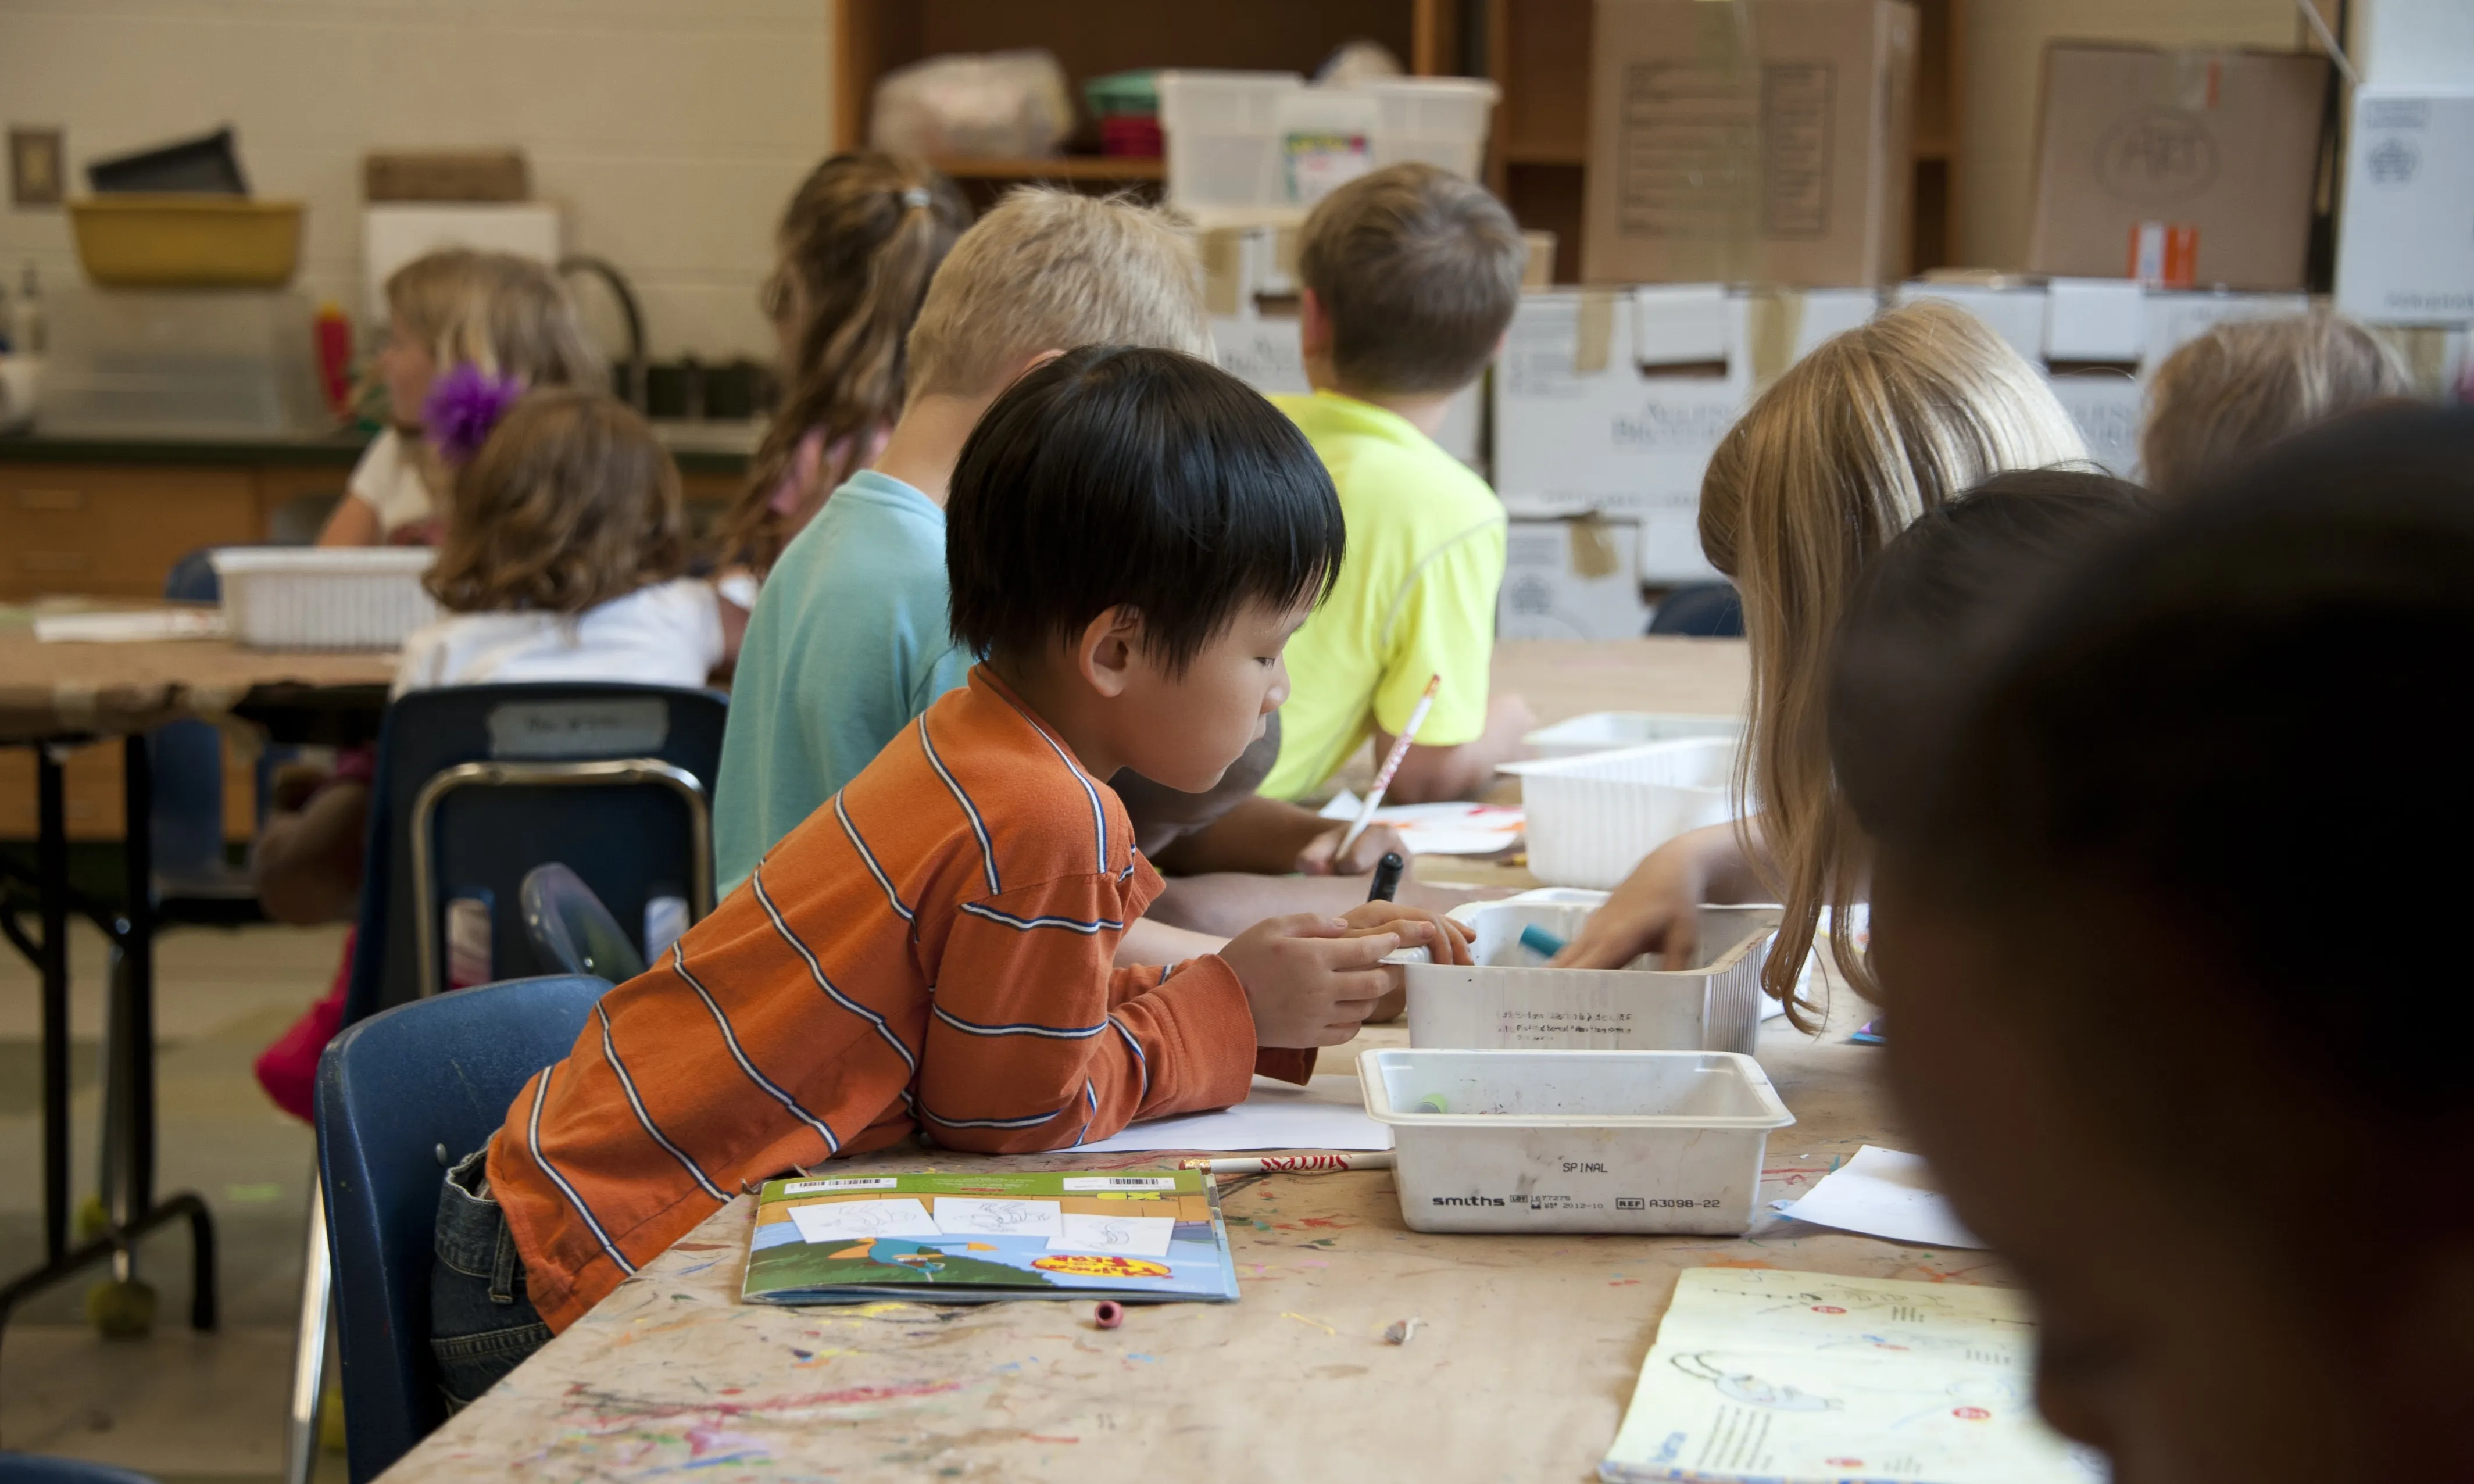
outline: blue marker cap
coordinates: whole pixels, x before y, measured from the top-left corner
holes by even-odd
[[[1543,958],[1552,959],[1566,947],[1566,941],[1538,925],[1533,923],[1523,926],[1518,940],[1521,945]]]

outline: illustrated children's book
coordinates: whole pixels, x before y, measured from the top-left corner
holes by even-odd
[[[948,1303],[1042,1298],[1231,1302],[1238,1298],[1235,1272],[1210,1176],[1201,1169],[876,1175],[770,1180],[762,1188],[742,1296],[749,1302],[826,1303],[899,1298]]]
[[[2109,1472],[2101,1455],[2074,1446],[2047,1428],[2033,1407],[2031,1365],[2036,1324],[2021,1293],[1993,1287],[1855,1278],[1777,1270],[1703,1268],[1682,1274],[1616,1440],[1599,1470],[1607,1481],[1775,1481],[1779,1484],[2102,1484]]]

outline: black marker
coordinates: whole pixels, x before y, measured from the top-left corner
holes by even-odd
[[[1382,858],[1373,873],[1368,901],[1390,901],[1394,900],[1405,867],[1403,858],[1397,852],[1387,852]]]

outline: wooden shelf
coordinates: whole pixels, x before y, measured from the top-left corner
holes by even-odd
[[[941,158],[931,161],[937,170],[957,180],[1157,182],[1165,179],[1165,162],[1160,157],[1066,156],[1032,158]]]

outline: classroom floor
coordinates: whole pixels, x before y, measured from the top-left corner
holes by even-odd
[[[252,1060],[332,979],[343,930],[260,927],[237,931],[173,929],[158,944],[159,1191],[197,1190],[215,1214],[223,1317],[219,1332],[202,1336],[187,1329],[187,1229],[177,1224],[148,1240],[139,1273],[159,1291],[158,1321],[148,1339],[103,1341],[83,1321],[83,1294],[90,1279],[75,1279],[28,1302],[0,1335],[0,1448],[110,1462],[168,1480],[217,1484],[279,1479],[313,1144],[311,1131],[271,1106],[252,1078]],[[0,1276],[37,1265],[42,1252],[37,985],[30,965],[0,948]],[[81,1198],[95,1189],[98,1109],[94,1061],[104,1020],[106,952],[102,936],[82,924],[73,939],[74,1185]],[[321,1456],[320,1480],[343,1480],[341,1453]]]

